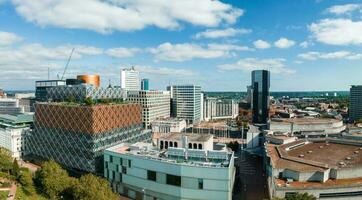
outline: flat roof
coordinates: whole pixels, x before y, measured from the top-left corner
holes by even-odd
[[[313,141],[299,140],[283,145],[276,145],[268,144],[267,147],[268,154],[271,159],[272,166],[275,168],[288,169],[302,172],[309,171],[324,171],[329,168],[345,168],[362,167],[362,143],[350,140],[332,139],[319,139]]]
[[[34,114],[24,114],[14,115],[4,114],[0,114],[0,121],[8,122],[11,123],[15,124],[20,123],[27,123],[35,121],[33,119]]]
[[[286,123],[291,124],[289,123],[300,124],[313,124],[330,123],[336,123],[342,121],[340,120],[328,118],[274,118],[270,120],[272,121],[270,122],[279,123]]]
[[[165,134],[160,134],[162,135],[158,138],[165,140],[176,140],[180,141],[182,136],[183,135],[187,136],[189,142],[205,142],[213,138],[213,135],[209,134],[205,134],[187,133],[167,133]]]

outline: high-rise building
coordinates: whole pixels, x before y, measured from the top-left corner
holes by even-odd
[[[138,71],[134,69],[136,68],[133,67],[129,68],[121,69],[121,88],[128,91],[134,90],[136,91],[141,89],[140,82],[139,71]]]
[[[168,85],[167,90],[171,91],[171,99],[172,97],[171,104],[172,116],[186,120],[188,124],[195,124],[200,122],[202,109],[201,108],[201,86],[191,85],[175,85],[173,86],[169,86]]]
[[[354,121],[362,119],[362,85],[352,85],[350,89],[350,93],[349,108],[349,113],[350,119]]]
[[[217,150],[213,148],[213,136],[206,134],[189,134],[171,133],[159,138],[156,147],[149,143],[121,144],[107,149],[104,154],[104,177],[110,181],[113,190],[132,199],[165,199],[169,200],[180,199],[196,199],[201,200],[218,199],[223,200],[232,199],[232,192],[235,178],[234,153],[224,145],[216,145],[222,150]]]
[[[36,89],[35,90],[35,97],[36,101],[46,101],[47,99],[47,88],[64,85],[66,85],[66,81],[62,80],[45,80],[41,81],[36,81],[35,84]]]
[[[142,90],[140,91],[128,91],[127,94],[127,101],[140,104],[142,107],[142,120],[145,127],[145,128],[149,128],[149,127],[153,121],[154,121],[158,118],[169,118],[170,116],[170,92],[168,91],[150,91]]]
[[[22,156],[26,154],[26,140],[27,136],[30,132],[31,128],[30,128],[33,122],[33,114],[22,114],[16,115],[0,114],[0,146],[10,151],[12,157],[19,159]]]
[[[232,119],[237,117],[239,112],[239,108],[238,104],[235,100],[231,99],[221,99],[210,97],[205,97],[203,101],[204,101],[203,106],[203,120],[207,121],[211,120],[224,119]]]
[[[19,103],[19,99],[9,98],[0,98],[0,114],[10,114],[14,115],[24,113],[24,106],[20,106]]]
[[[260,124],[267,124],[269,116],[269,98],[270,76],[270,72],[266,70],[256,70],[252,71],[252,85],[251,83],[253,95],[252,96],[252,101],[253,123]]]
[[[149,79],[145,79],[145,78],[141,80],[141,90],[147,90],[145,91],[149,90]]]

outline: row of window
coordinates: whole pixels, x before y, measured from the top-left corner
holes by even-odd
[[[172,175],[168,174],[166,174],[166,184],[176,186],[181,186],[181,176]],[[156,171],[148,170],[147,171],[147,179],[151,181],[157,181],[157,175]],[[203,189],[203,179],[198,178],[198,189]]]

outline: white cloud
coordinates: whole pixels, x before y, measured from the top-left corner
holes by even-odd
[[[185,69],[174,68],[162,67],[141,66],[136,65],[135,68],[141,72],[141,73],[157,75],[176,76],[192,76],[196,74],[193,71]]]
[[[173,0],[171,4],[169,0],[76,0],[36,0],[12,0],[17,12],[28,21],[35,23],[41,26],[54,26],[75,29],[84,29],[91,30],[102,33],[108,33],[115,30],[122,31],[129,31],[140,30],[148,26],[154,26],[165,29],[173,29],[181,27],[181,24],[185,22],[190,24],[208,27],[215,27],[221,24],[232,24],[236,22],[237,18],[243,14],[243,10],[217,0],[212,1],[208,0]]]
[[[362,9],[362,4],[346,4],[344,5],[336,5],[331,7],[327,9],[327,12],[338,15],[347,14],[349,14],[354,11]]]
[[[338,51],[326,53],[322,52],[311,51],[306,53],[298,54],[298,57],[305,60],[309,60],[328,59],[346,59],[353,60],[362,59],[362,54],[350,52],[348,51]]]
[[[184,61],[191,60],[195,58],[201,58],[205,59],[212,58],[217,58],[226,56],[228,54],[224,50],[216,49],[205,48],[201,46],[200,45],[187,43],[179,44],[164,43],[157,46],[159,47],[154,48],[150,48],[149,51],[150,52],[155,55],[157,59],[162,60],[175,61],[179,62]]]
[[[232,37],[238,35],[250,33],[252,31],[249,29],[240,29],[229,28],[225,29],[207,29],[206,31],[197,33],[195,36],[196,39],[203,38],[211,38],[213,39],[217,38]]]
[[[299,46],[301,46],[303,48],[308,48],[310,46],[310,42],[304,41],[300,43]]]
[[[108,49],[105,53],[110,56],[120,58],[128,57],[132,57],[137,53],[141,51],[139,48],[131,48],[117,47],[119,48],[114,48]]]
[[[282,49],[288,48],[295,45],[295,42],[292,40],[290,40],[286,38],[283,37],[281,38],[275,42],[274,43],[275,46],[279,48],[284,48]]]
[[[6,32],[4,32],[0,31],[0,46],[6,46],[11,45],[15,43],[20,42],[22,39],[23,38],[19,36],[14,33]]]
[[[266,59],[248,58],[243,58],[245,59],[241,59],[235,63],[231,64],[229,64],[219,65],[218,68],[222,70],[241,70],[246,71],[259,70],[264,69],[269,70],[273,73],[285,73],[290,74],[295,72],[296,71],[287,68],[285,64],[285,59],[281,58]]]
[[[259,40],[261,39],[254,41],[253,43],[255,47],[255,48],[262,49],[267,49],[271,47],[271,45],[267,42],[263,40]]]
[[[223,44],[212,43],[208,44],[209,49],[217,50],[230,51],[254,51],[254,49],[250,48],[250,47],[238,45],[230,44]]]
[[[362,45],[362,21],[353,21],[350,19],[323,19],[317,23],[313,23],[308,27],[312,34],[314,38],[318,41],[326,44],[337,45]]]

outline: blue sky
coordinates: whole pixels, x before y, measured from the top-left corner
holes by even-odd
[[[0,0],[0,87],[7,89],[33,89],[35,80],[47,79],[48,67],[50,71],[50,78],[54,79],[63,73],[64,66],[72,48],[76,49],[66,75],[68,79],[80,74],[101,74],[102,85],[108,85],[109,80],[115,85],[119,85],[120,69],[134,65],[141,73],[142,77],[150,78],[151,89],[164,89],[169,84],[195,83],[202,86],[205,91],[245,91],[250,81],[250,71],[254,69],[271,69],[271,90],[276,91],[348,90],[350,84],[362,84],[362,1],[352,0],[227,0],[223,1],[213,0],[93,0]]]

